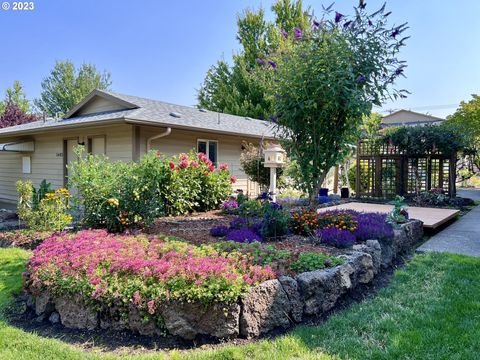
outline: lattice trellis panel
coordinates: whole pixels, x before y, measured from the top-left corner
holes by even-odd
[[[449,184],[449,180],[448,182],[450,171],[450,163],[449,159],[444,159],[442,165],[442,169],[439,170],[442,172],[442,178],[443,180],[441,188],[446,192],[444,193],[450,193]]]
[[[382,196],[386,198],[393,197],[396,193],[396,182],[397,178],[396,163],[396,159],[386,158],[381,160],[382,171],[381,169],[381,188]]]
[[[375,161],[372,159],[360,159],[358,162],[360,177],[360,190],[359,192],[365,195],[369,196],[373,195],[374,184],[375,180]]]
[[[451,167],[456,161],[456,155],[446,156],[437,153],[420,156],[411,156],[400,152],[396,147],[384,144],[380,144],[373,142],[363,141],[358,144],[357,151],[357,174],[359,178],[356,184],[356,194],[360,197],[377,197],[390,198],[396,195],[413,195],[418,191],[423,191],[440,187],[443,191],[451,196],[455,196],[455,169]]]

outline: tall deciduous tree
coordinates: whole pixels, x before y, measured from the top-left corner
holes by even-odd
[[[0,128],[3,128],[27,123],[32,122],[37,120],[37,116],[33,114],[29,114],[24,112],[16,103],[10,102],[5,106],[4,112],[0,116]]]
[[[453,125],[457,127],[466,134],[469,134],[469,146],[474,149],[480,150],[480,96],[473,93],[472,99],[466,102],[464,101],[461,102],[459,107],[454,114],[447,118],[447,123]]]
[[[292,50],[270,59],[276,66],[265,67],[265,71],[274,72],[276,96],[275,108],[278,119],[278,133],[289,156],[298,162],[303,189],[308,192],[313,203],[328,172],[332,167],[338,164],[349,154],[351,145],[356,143],[362,123],[362,118],[371,112],[372,104],[379,105],[387,98],[405,97],[406,90],[395,90],[393,86],[396,77],[403,75],[405,64],[397,59],[398,52],[407,38],[401,36],[407,25],[388,26],[388,15],[385,11],[385,6],[370,15],[367,11],[364,0],[360,2],[354,9],[354,16],[349,16],[327,9],[322,19],[312,21],[312,31],[308,34],[295,34],[302,40]]]
[[[198,94],[199,106],[210,110],[257,118],[266,118],[272,114],[274,98],[270,90],[273,85],[273,77],[271,73],[265,72],[259,68],[265,61],[266,57],[296,44],[295,39],[295,27],[299,32],[308,30],[308,17],[303,8],[302,1],[278,0],[272,7],[275,16],[274,21],[265,21],[265,13],[263,9],[257,11],[247,10],[237,18],[237,39],[242,47],[239,53],[233,56],[233,62],[231,66],[223,59],[209,69]]]
[[[367,138],[367,139],[371,139],[375,138],[378,134],[380,129],[381,122],[383,118],[384,117],[380,114],[375,112],[372,112],[372,113],[363,117],[363,121],[361,129],[363,133],[363,136]]]
[[[24,113],[29,113],[31,109],[30,107],[30,103],[26,96],[25,92],[21,83],[17,80],[15,80],[13,86],[7,89],[5,93],[5,99],[0,102],[0,114],[3,114],[6,109],[8,104],[14,104]]]
[[[52,117],[58,114],[64,114],[78,103],[94,89],[108,89],[111,84],[111,75],[107,72],[99,72],[93,64],[84,63],[78,68],[70,61],[57,61],[49,76],[44,79],[41,84],[42,90],[40,98],[35,100],[35,104],[40,110],[45,112]]]

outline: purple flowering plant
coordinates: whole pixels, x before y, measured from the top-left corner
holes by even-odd
[[[215,237],[223,237],[227,235],[229,231],[229,227],[223,225],[219,225],[219,226],[212,227],[210,230],[210,234]]]
[[[331,228],[318,229],[316,232],[317,237],[319,238],[320,242],[325,244],[330,245],[341,248],[345,248],[353,246],[355,243],[355,237],[350,231],[346,230],[339,229],[335,227],[329,227]]]
[[[376,239],[382,241],[389,241],[393,239],[394,234],[393,230],[393,226],[387,222],[387,214],[375,213],[361,213],[356,216],[357,226],[353,233],[357,240],[358,241],[365,241],[371,239]]]
[[[256,233],[249,228],[247,227],[242,227],[242,228],[230,230],[227,235],[226,240],[233,241],[241,243],[251,243],[256,241],[259,242],[262,240],[261,236]]]

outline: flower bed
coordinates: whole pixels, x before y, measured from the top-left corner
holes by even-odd
[[[129,329],[147,335],[158,335],[166,332],[187,339],[193,339],[200,334],[218,338],[255,337],[279,327],[285,328],[301,321],[305,316],[316,316],[330,310],[342,296],[359,285],[368,283],[399,254],[412,248],[422,235],[422,222],[410,221],[394,232],[392,242],[369,239],[338,257],[333,257],[323,252],[284,251],[271,244],[224,242],[197,246],[167,238],[149,238],[143,235],[133,236],[108,234],[104,231],[82,231],[76,234],[60,234],[51,237],[36,249],[25,274],[27,290],[36,298],[35,306],[37,314],[48,316],[54,311],[58,313],[63,325],[73,328],[97,328]]]
[[[133,236],[109,234],[101,230],[86,230],[73,234],[55,234],[38,246],[28,264],[25,276],[27,290],[35,295],[47,292],[56,299],[73,297],[93,312],[103,312],[115,305],[116,316],[124,320],[140,315],[144,320],[159,324],[163,324],[170,302],[202,304],[206,306],[231,306],[239,301],[240,297],[248,292],[249,288],[267,280],[275,279],[284,274],[293,275],[297,272],[341,265],[342,260],[319,252],[300,254],[257,243],[249,245],[227,242],[197,246],[169,238],[149,238],[144,235]],[[61,312],[67,301],[63,301],[57,310]],[[78,327],[75,322],[67,320],[67,324]]]

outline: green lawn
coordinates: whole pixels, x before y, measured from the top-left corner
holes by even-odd
[[[390,287],[381,291],[375,299],[353,306],[348,310],[331,318],[324,325],[316,327],[299,327],[287,335],[269,341],[265,340],[243,346],[226,346],[213,350],[194,350],[187,352],[151,353],[147,355],[129,357],[135,359],[160,359],[164,358],[181,359],[283,359],[287,358],[308,359],[478,359],[480,351],[480,259],[460,256],[435,254],[431,255],[418,255],[403,271],[398,271]],[[119,359],[118,354],[85,353],[74,347],[57,340],[46,339],[9,326],[0,316],[0,359]],[[0,310],[5,308],[11,300],[13,294],[21,289],[21,273],[29,252],[16,249],[0,249]]]

